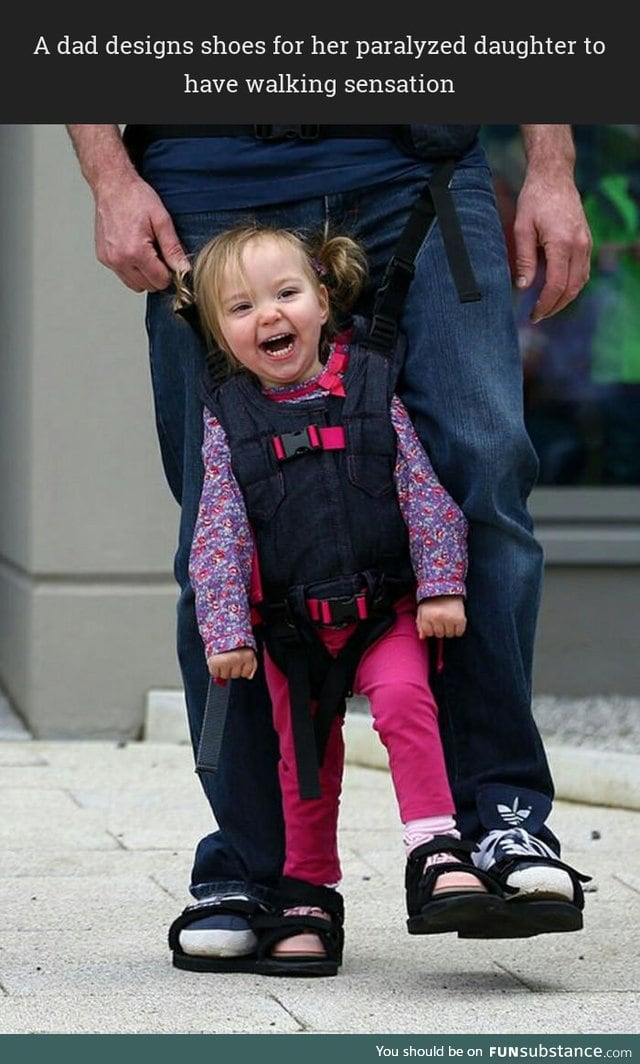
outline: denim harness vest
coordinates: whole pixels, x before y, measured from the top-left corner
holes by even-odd
[[[232,468],[242,492],[257,548],[264,599],[279,603],[300,588],[309,590],[320,584],[335,584],[335,595],[346,594],[355,574],[379,569],[404,582],[411,575],[407,532],[396,497],[393,477],[396,457],[396,437],[389,410],[393,387],[391,360],[356,343],[351,347],[344,382],[346,397],[334,395],[295,403],[279,402],[264,395],[246,374],[237,374],[206,400],[221,424],[229,442]],[[335,433],[323,447],[324,428],[343,428],[343,443],[336,445]]]

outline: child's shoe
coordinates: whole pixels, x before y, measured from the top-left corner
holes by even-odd
[[[408,915],[407,926],[410,934],[432,934],[463,931],[480,926],[486,917],[498,913],[506,904],[500,887],[493,878],[475,867],[468,857],[474,846],[450,836],[436,836],[431,840],[416,847],[408,857],[405,875],[406,899]]]
[[[255,926],[259,934],[257,971],[264,975],[335,976],[342,961],[344,908],[342,896],[334,889],[315,885],[290,877],[282,877],[280,891],[283,907],[277,914],[259,917]]]
[[[318,934],[311,932],[303,932],[280,940],[273,946],[271,957],[288,960],[308,958],[317,959],[326,957],[326,948]],[[286,918],[291,917],[306,917],[310,916],[324,920],[329,927],[331,920],[331,916],[321,908],[313,906],[297,906],[283,910],[282,916]]]

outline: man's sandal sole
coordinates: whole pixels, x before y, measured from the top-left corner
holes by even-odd
[[[276,960],[272,958],[265,958],[258,961],[256,969],[257,973],[265,976],[288,977],[328,977],[338,975],[339,962],[325,959],[321,960]]]
[[[251,973],[255,974],[258,970],[258,959],[254,954],[245,956],[229,957],[190,955],[174,951],[172,958],[173,966],[179,969],[199,972],[234,973]]]
[[[525,938],[547,933],[560,933],[578,931],[583,928],[583,913],[578,907],[568,902],[546,901],[506,901],[503,910],[494,916],[489,914],[485,923],[475,928],[470,927],[460,931],[458,938],[494,939]]]
[[[501,898],[495,895],[480,893],[466,893],[435,898],[424,906],[421,913],[407,918],[407,928],[410,934],[417,935],[451,933],[473,932],[482,928],[487,920],[498,921],[502,918],[507,903]]]

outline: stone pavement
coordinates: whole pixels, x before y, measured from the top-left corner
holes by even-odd
[[[389,774],[375,768],[347,765],[340,832],[347,913],[345,963],[337,978],[308,980],[189,973],[172,968],[165,929],[186,903],[193,844],[212,827],[187,744],[165,742],[43,741],[18,736],[0,741],[0,1033],[183,1034],[193,1033],[488,1034],[636,1034],[640,1012],[640,810],[559,801],[551,823],[563,840],[565,859],[593,877],[596,890],[587,893],[585,931],[524,940],[473,942],[450,936],[413,937],[406,934],[403,904],[403,859]]]

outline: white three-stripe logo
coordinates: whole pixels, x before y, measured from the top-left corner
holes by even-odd
[[[519,826],[523,821],[527,819],[531,812],[531,807],[523,808],[519,808],[519,798],[516,796],[514,800],[513,807],[499,803],[496,808],[504,821],[513,826]]]

